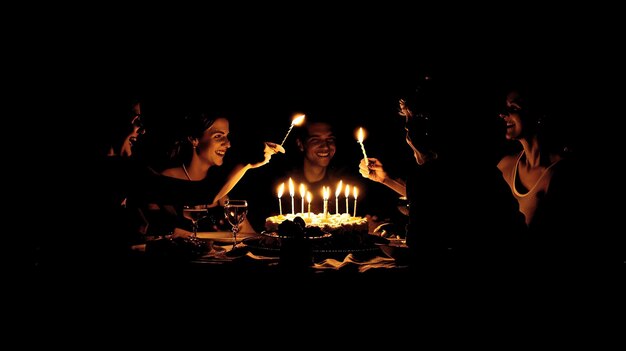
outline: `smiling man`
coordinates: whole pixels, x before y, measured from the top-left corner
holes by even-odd
[[[325,178],[327,174],[327,169],[336,152],[336,138],[330,124],[322,121],[315,121],[307,123],[303,129],[304,133],[297,138],[296,142],[300,150],[304,154],[303,167],[303,173],[304,177],[308,183],[313,183],[318,182]]]
[[[299,188],[300,184],[304,184],[306,190],[312,194],[311,212],[318,213],[323,212],[322,187],[329,186],[332,194],[329,200],[329,211],[334,214],[336,209],[335,202],[335,194],[339,182],[343,181],[342,185],[349,184],[351,189],[354,185],[360,186],[355,179],[359,179],[350,173],[345,165],[337,165],[335,158],[337,150],[337,139],[334,128],[328,118],[307,114],[305,124],[297,129],[295,144],[299,152],[297,159],[292,159],[292,169],[283,177],[279,177],[274,180],[274,191],[283,181],[287,187],[289,176],[293,179],[296,189],[296,199],[300,200]],[[341,201],[339,205],[341,212],[345,212],[345,187],[341,192]],[[294,212],[301,212],[301,201],[297,201]],[[283,207],[283,212],[292,212],[290,206],[287,211]],[[288,188],[285,188],[286,196],[289,196]]]

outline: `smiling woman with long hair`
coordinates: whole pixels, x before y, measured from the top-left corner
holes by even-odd
[[[505,108],[499,115],[504,126],[506,139],[517,144],[518,149],[511,154],[504,156],[498,164],[503,176],[519,206],[529,230],[528,247],[543,263],[558,264],[573,264],[586,260],[585,256],[589,256],[591,240],[583,238],[590,233],[579,235],[588,224],[584,200],[588,187],[576,160],[576,154],[572,146],[569,133],[573,123],[571,106],[576,105],[564,88],[546,89],[545,85],[531,85],[525,82],[517,82],[508,86],[505,97]]]
[[[177,204],[179,208],[177,212],[181,212],[180,206],[203,206],[213,213],[212,209],[218,209],[209,229],[216,230],[225,229],[220,225],[224,224],[222,207],[228,198],[227,194],[243,176],[247,170],[259,167],[268,163],[272,155],[281,150],[278,145],[271,143],[265,143],[262,161],[247,164],[239,163],[227,174],[215,170],[224,164],[224,159],[231,146],[229,138],[230,130],[229,120],[221,115],[214,116],[204,113],[199,113],[185,117],[180,139],[177,143],[173,155],[175,166],[161,171],[162,175],[179,183],[178,196],[174,195],[172,197],[178,197]],[[247,220],[242,223],[241,231],[250,233],[255,231]],[[189,191],[181,191],[185,188]]]
[[[521,151],[503,157],[498,166],[520,206],[520,211],[524,214],[526,223],[530,229],[536,229],[541,230],[548,218],[548,211],[554,212],[553,205],[548,205],[553,201],[557,201],[553,197],[553,178],[558,180],[559,174],[565,171],[568,147],[558,142],[557,134],[548,132],[548,126],[556,117],[547,102],[548,97],[544,94],[536,91],[531,91],[528,87],[519,86],[509,89],[505,101],[505,109],[499,115],[505,125],[505,139],[517,142],[521,147]],[[556,213],[549,214],[552,218]]]

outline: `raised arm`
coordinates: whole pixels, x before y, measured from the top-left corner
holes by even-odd
[[[260,167],[268,163],[273,155],[279,152],[285,153],[285,149],[280,145],[270,142],[265,142],[264,151],[264,157],[263,161],[251,164],[252,163],[244,164],[237,164],[231,172],[228,177],[226,182],[216,196],[212,202],[215,203],[227,195],[241,179],[248,170]]]
[[[381,183],[385,185],[399,194],[406,197],[406,185],[404,181],[400,179],[392,179],[384,170],[382,163],[378,159],[374,158],[368,158],[368,164],[367,166],[364,159],[362,159],[359,165],[359,171],[363,177],[367,178],[374,181]]]

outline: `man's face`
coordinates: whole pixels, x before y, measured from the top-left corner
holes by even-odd
[[[322,167],[327,167],[334,156],[336,149],[336,138],[333,133],[330,125],[326,123],[318,122],[307,125],[308,135],[304,141],[297,140],[300,150],[304,152],[305,162]]]

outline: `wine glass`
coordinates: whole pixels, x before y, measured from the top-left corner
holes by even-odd
[[[409,216],[410,212],[410,202],[406,196],[403,196],[398,198],[397,205],[398,210],[405,216]],[[398,236],[399,234],[401,239],[400,242],[401,244],[406,245],[406,225],[405,223],[404,229],[402,232],[399,227],[398,230]]]
[[[195,238],[197,237],[198,223],[199,220],[205,218],[208,214],[208,210],[206,207],[196,206],[191,206],[185,205],[183,208],[183,216],[188,219],[190,219],[192,223],[193,233],[193,237]]]
[[[407,216],[409,216],[409,209],[410,203],[407,198],[408,197],[403,196],[398,198],[397,205],[398,210],[404,215]]]
[[[226,218],[232,226],[233,238],[233,250],[236,245],[237,241],[236,237],[239,230],[239,226],[244,220],[246,216],[248,209],[248,205],[246,200],[230,200],[230,199],[225,202],[224,209],[225,216]]]

